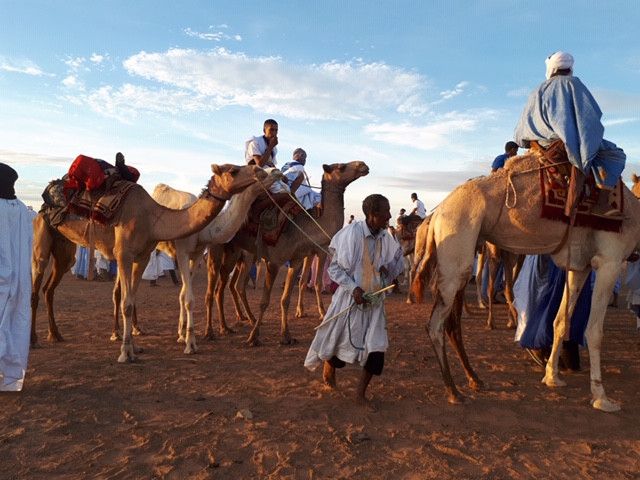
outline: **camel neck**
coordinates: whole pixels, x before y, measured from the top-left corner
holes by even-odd
[[[160,241],[165,240],[172,240],[185,237],[199,231],[207,225],[221,210],[224,205],[224,201],[211,196],[201,196],[197,201],[187,208],[179,210],[175,210],[164,207],[158,205],[159,209],[151,226],[151,237],[156,240]]]

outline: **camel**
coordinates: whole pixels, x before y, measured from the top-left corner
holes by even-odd
[[[31,334],[31,348],[38,348],[38,337],[36,331],[36,321],[39,302],[39,294],[43,278],[49,263],[53,259],[51,271],[44,285],[43,290],[48,316],[48,341],[65,341],[57,326],[53,305],[55,290],[62,278],[75,264],[76,245],[58,232],[48,224],[42,213],[38,213],[33,219],[34,231],[32,254],[32,288],[31,303],[32,311]],[[113,303],[113,327],[111,337],[112,342],[121,338],[118,324],[120,294],[120,284],[116,280],[112,297]],[[143,333],[138,324],[136,312],[134,307],[132,332],[134,336]]]
[[[227,207],[207,225],[201,230],[186,237],[174,240],[160,242],[157,247],[176,259],[182,280],[182,286],[179,296],[180,311],[178,326],[178,342],[186,343],[184,354],[196,353],[197,349],[192,308],[194,301],[192,286],[193,270],[201,258],[206,247],[212,244],[222,244],[231,240],[238,230],[245,222],[250,208],[256,197],[283,176],[279,170],[273,170],[263,181],[254,183],[238,194],[232,197]],[[160,184],[155,187],[152,197],[157,203],[169,208],[179,209],[186,208],[196,202],[197,197],[189,193],[176,190],[165,184]],[[227,333],[229,329],[221,329],[221,333]],[[207,337],[211,338],[211,331]]]
[[[266,310],[269,305],[272,287],[280,267],[286,262],[290,262],[281,299],[281,344],[290,344],[295,341],[290,334],[288,326],[288,310],[293,282],[299,272],[304,258],[323,253],[335,233],[344,226],[344,193],[347,186],[352,182],[368,174],[369,168],[363,161],[354,161],[344,164],[323,165],[324,173],[322,179],[322,215],[318,220],[321,230],[303,213],[296,216],[294,221],[310,238],[301,233],[292,223],[288,223],[275,246],[265,245],[261,253],[266,262],[265,277],[258,319],[253,321],[244,290],[247,282],[238,280],[235,276],[231,278],[232,284],[241,287],[234,292],[236,302],[240,301],[252,322],[253,328],[246,343],[253,346],[259,345],[259,329]],[[254,258],[257,254],[256,237],[251,235],[242,235],[241,231],[232,241],[224,246],[219,262],[214,265],[210,264],[207,300],[209,309],[213,298],[214,280],[218,279],[215,285],[215,296],[220,320],[224,318],[223,303],[224,289],[234,266],[241,259],[242,251],[249,252]],[[236,274],[247,270],[236,268]],[[318,285],[316,289],[319,296]]]
[[[120,303],[123,320],[123,330],[121,352],[117,362],[124,363],[136,360],[132,334],[132,318],[135,302],[135,297],[142,273],[151,252],[159,241],[175,239],[190,235],[206,226],[220,211],[225,203],[232,195],[241,191],[256,181],[264,179],[267,174],[256,166],[212,165],[213,175],[197,201],[185,210],[174,210],[158,205],[140,185],[133,186],[122,203],[121,208],[110,225],[100,224],[81,217],[69,216],[57,227],[57,231],[69,240],[80,245],[93,245],[110,259],[116,259],[118,264],[118,281],[120,285],[122,297]]]
[[[524,259],[524,255],[515,255],[511,253],[500,249],[495,245],[489,242],[485,242],[481,247],[477,257],[476,274],[475,278],[478,306],[483,309],[488,307],[487,326],[488,329],[495,329],[493,318],[494,287],[497,276],[500,261],[502,260],[503,264],[505,280],[504,287],[504,293],[508,311],[507,328],[516,329],[517,313],[513,304],[513,288]],[[482,297],[482,289],[485,261],[489,261],[487,294],[488,300],[488,305],[486,305]]]
[[[401,247],[406,265],[413,266],[414,260],[414,254],[417,230],[424,223],[428,224],[431,214],[423,219],[417,215],[412,214],[399,218],[396,228],[396,237]],[[408,275],[408,285],[411,286],[413,268],[409,268],[408,273],[405,266],[405,275]],[[410,304],[414,303],[410,287],[407,292],[406,303]]]
[[[462,340],[460,318],[463,291],[472,269],[475,249],[480,242],[488,241],[505,250],[519,254],[550,254],[557,265],[565,266],[568,271],[567,286],[554,323],[554,339],[551,353],[542,382],[550,387],[560,387],[566,384],[558,375],[558,361],[561,345],[577,300],[579,292],[592,269],[597,271],[586,335],[590,360],[590,379],[593,407],[608,412],[620,410],[620,406],[606,396],[601,374],[601,348],[604,318],[610,293],[624,261],[640,242],[640,204],[627,187],[623,188],[625,215],[620,233],[582,227],[569,227],[563,222],[540,218],[542,197],[540,193],[538,178],[542,153],[531,151],[524,155],[510,159],[503,169],[489,176],[471,180],[456,188],[438,207],[429,226],[426,253],[420,262],[413,288],[417,298],[422,298],[426,279],[432,274],[435,301],[428,326],[428,331],[439,362],[449,403],[458,403],[463,400],[452,379],[445,351],[444,337],[446,333],[462,362],[470,388],[475,389],[481,388],[481,383],[468,361]]]

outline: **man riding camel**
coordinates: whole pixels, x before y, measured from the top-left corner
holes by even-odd
[[[609,192],[615,187],[625,166],[626,156],[623,151],[611,142],[603,139],[604,128],[601,122],[602,113],[595,99],[578,77],[573,76],[574,59],[570,54],[559,51],[546,58],[546,79],[530,96],[515,131],[514,138],[519,145],[529,148],[531,142],[535,142],[545,150],[555,142],[561,141],[572,169],[565,214],[570,217],[579,200],[587,176],[592,172],[599,192],[597,204],[591,213],[611,218],[621,215],[619,211],[609,206]]]

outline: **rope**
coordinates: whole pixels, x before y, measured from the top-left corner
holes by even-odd
[[[265,186],[261,183],[259,183],[269,198],[272,202],[281,212],[289,221],[291,223],[312,243],[319,249],[326,254],[329,255],[331,254],[325,248],[320,245],[299,226],[293,220],[275,200],[271,194]],[[323,229],[324,234],[326,234]]]
[[[377,305],[382,301],[382,297],[379,297],[381,294],[394,288],[393,284],[372,292],[368,292],[363,295],[364,301],[373,305]],[[352,302],[348,307],[328,318],[325,318],[322,323],[315,327],[314,330],[317,330],[324,326],[343,314],[349,311],[355,307],[361,309],[363,308]]]
[[[517,203],[517,193],[514,185],[512,179],[513,176],[534,172],[565,164],[570,162],[566,159],[565,161],[548,164],[539,166],[539,167],[521,171],[516,171],[508,170],[507,183],[507,187],[505,199],[505,206],[509,209],[514,208]],[[510,205],[509,200],[510,195],[509,194],[510,186],[513,193],[513,204]]]
[[[307,210],[304,207],[298,200],[296,196],[289,191],[288,193],[289,195],[294,201],[304,212],[312,221],[324,234],[327,238],[329,241],[332,238]]]

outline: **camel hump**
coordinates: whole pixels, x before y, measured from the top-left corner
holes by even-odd
[[[161,183],[156,185],[152,194],[152,198],[159,204],[168,208],[177,209],[183,209],[193,204],[198,198],[193,194],[175,189],[168,185]]]

